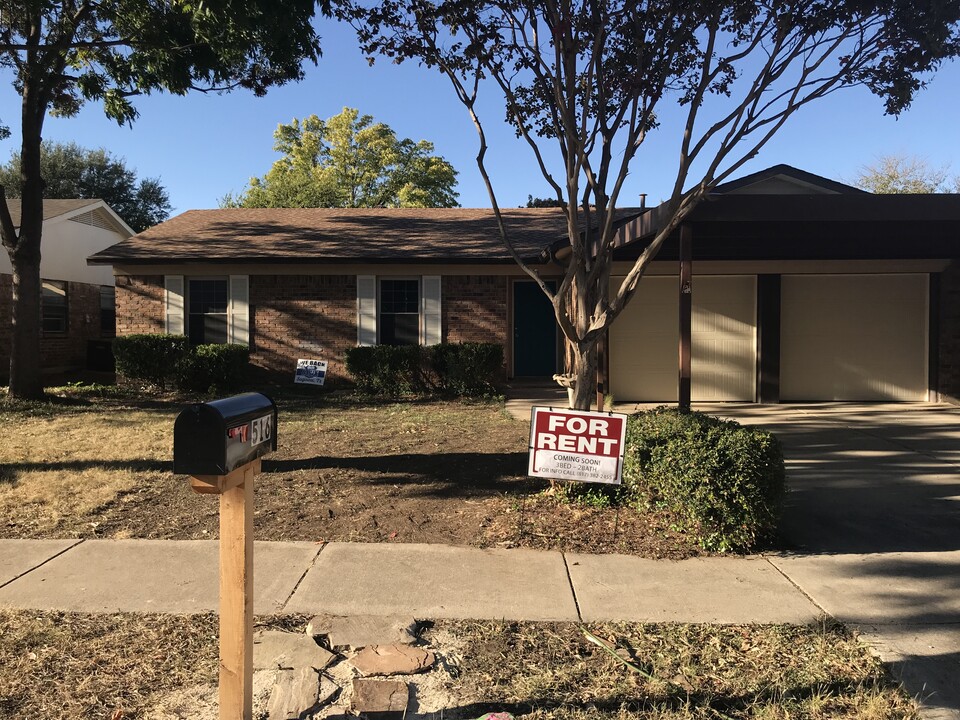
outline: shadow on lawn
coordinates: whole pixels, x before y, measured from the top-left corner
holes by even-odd
[[[412,453],[374,456],[341,457],[319,456],[308,458],[281,460],[263,459],[263,473],[279,473],[318,470],[352,470],[375,475],[364,478],[363,482],[385,484],[409,483],[430,484],[441,483],[449,486],[441,490],[431,489],[431,495],[444,496],[478,495],[493,492],[541,489],[542,483],[525,478],[527,463],[527,453],[451,453],[423,454]]]

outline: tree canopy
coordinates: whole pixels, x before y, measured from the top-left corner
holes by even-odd
[[[58,143],[44,142],[41,147],[41,173],[44,180],[44,198],[98,198],[103,200],[137,233],[167,219],[171,209],[168,193],[158,178],[145,178],[138,180],[135,170],[127,167],[123,159],[115,157],[104,148],[86,149],[74,143]],[[19,194],[19,182],[21,171],[20,154],[13,152],[8,162],[0,166],[0,186],[10,189],[9,195],[16,198]]]
[[[472,120],[479,139],[478,168],[486,184],[506,249],[553,303],[556,319],[572,351],[576,407],[588,408],[595,384],[596,343],[633,296],[640,278],[665,241],[709,191],[755,156],[797,110],[842,89],[863,85],[881,98],[887,113],[901,113],[944,58],[955,56],[960,48],[960,2],[916,3],[911,0],[724,0],[545,0],[541,2],[440,0],[340,0],[334,11],[354,26],[364,52],[398,62],[411,59],[444,74]],[[569,252],[560,256],[563,276],[555,291],[514,249],[510,229],[500,217],[498,198],[486,165],[485,105],[477,98],[491,90],[503,98],[503,111],[566,212]],[[660,228],[615,290],[610,290],[616,209],[627,174],[644,171],[635,161],[642,146],[650,142],[665,143],[678,159],[670,170],[672,190],[659,214]]]
[[[120,123],[131,123],[138,115],[132,99],[141,94],[162,91],[181,95],[193,90],[207,91],[246,88],[261,96],[270,86],[302,78],[304,60],[317,60],[321,47],[312,22],[317,7],[314,0],[205,0],[201,2],[130,2],[126,0],[0,0],[0,68],[11,72],[13,89],[20,96],[20,186],[9,189],[21,196],[20,228],[14,226],[5,201],[5,188],[0,185],[0,237],[13,265],[13,325],[9,393],[20,398],[42,395],[39,371],[40,261],[44,184],[41,166],[41,140],[44,121],[48,113],[71,117],[88,101],[101,101],[106,115]],[[0,116],[0,135],[11,122],[9,115]]]
[[[853,183],[858,187],[876,194],[913,194],[955,192],[960,192],[960,177],[949,178],[949,166],[935,166],[921,157],[894,154],[879,157],[874,163],[863,165]]]
[[[455,191],[457,171],[443,157],[433,155],[434,145],[426,140],[399,139],[391,128],[352,108],[344,108],[341,113],[323,121],[315,115],[286,124],[280,124],[274,134],[274,149],[283,155],[263,177],[252,177],[249,187],[238,197],[226,196],[222,205],[239,207],[456,207],[458,195]]]

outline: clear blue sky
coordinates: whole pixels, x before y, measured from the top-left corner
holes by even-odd
[[[132,127],[120,127],[104,117],[99,104],[88,104],[77,118],[47,118],[44,139],[76,142],[85,147],[105,147],[123,158],[143,176],[159,177],[169,191],[175,214],[189,209],[215,207],[224,193],[242,191],[251,175],[264,175],[277,156],[272,150],[272,134],[278,123],[315,113],[324,119],[337,113],[345,106],[354,107],[390,125],[401,137],[431,140],[439,153],[459,170],[460,204],[466,207],[488,207],[490,203],[475,164],[477,138],[470,119],[441,75],[411,63],[398,66],[382,61],[369,68],[349,29],[324,20],[320,26],[325,54],[317,67],[309,66],[304,82],[272,90],[262,99],[242,91],[222,95],[152,96],[135,101],[142,115]],[[960,62],[943,67],[941,72],[900,119],[884,116],[880,100],[861,88],[841,92],[813,104],[793,117],[757,158],[749,162],[738,175],[783,162],[837,180],[852,180],[861,166],[884,154],[897,153],[922,156],[935,165],[949,164],[953,174],[960,174]],[[488,162],[501,206],[524,205],[528,194],[544,196],[550,194],[528,150],[504,123],[502,106],[491,93],[484,108],[490,147]],[[650,167],[635,166],[619,204],[636,204],[638,193],[646,192],[651,203],[668,196],[675,159],[674,140],[659,144],[656,133],[650,139]],[[13,137],[0,143],[0,159],[5,161],[19,145],[17,127],[19,98],[5,73],[0,90],[0,118],[13,129]]]

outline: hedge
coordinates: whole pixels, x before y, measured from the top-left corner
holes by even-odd
[[[249,349],[245,346],[222,344],[210,344],[191,347],[186,336],[159,334],[135,334],[115,338],[113,342],[117,373],[128,378],[144,381],[164,389],[171,380],[180,390],[202,393],[221,393],[239,389],[246,383],[249,364]]]
[[[248,381],[249,355],[249,348],[245,346],[225,344],[206,344],[193,347],[190,352],[181,357],[176,370],[177,383],[180,389],[189,392],[220,394],[241,389]]]
[[[160,334],[135,334],[114,338],[113,345],[117,373],[128,378],[145,381],[164,389],[168,380],[174,377],[176,369],[180,361],[189,351],[188,339],[184,336]]]
[[[442,343],[434,346],[375,346],[351,348],[346,353],[346,367],[360,390],[383,396],[436,393],[472,397],[493,393],[503,365],[503,347],[493,343]]]
[[[784,462],[779,442],[770,432],[694,412],[683,413],[673,408],[661,408],[632,415],[628,421],[623,476],[624,482],[634,495],[646,495],[648,501],[665,506],[676,516],[679,529],[692,534],[704,548],[719,551],[744,551],[771,537],[777,529],[786,490]]]

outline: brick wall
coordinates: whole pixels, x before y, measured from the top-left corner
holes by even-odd
[[[355,276],[300,275],[251,275],[250,280],[251,331],[251,363],[269,371],[285,373],[292,379],[298,357],[328,360],[328,379],[333,382],[348,377],[345,368],[344,351],[357,345],[357,289]]]
[[[116,281],[116,313],[117,335],[127,335],[141,333],[163,333],[165,329],[164,295],[163,276],[117,276]]]
[[[940,392],[943,400],[960,404],[960,262],[955,261],[941,274],[940,287],[940,321],[939,374]]]
[[[74,282],[68,282],[67,287],[68,328],[65,334],[46,333],[42,335],[40,365],[44,369],[81,369],[86,366],[88,341],[102,339],[100,315],[100,286]],[[0,378],[4,383],[8,381],[12,330],[12,275],[0,275]]]
[[[445,342],[493,342],[503,345],[506,352],[508,323],[507,304],[507,278],[503,276],[470,275],[466,276],[443,276],[442,281],[442,337]]]
[[[328,360],[330,381],[348,377],[344,365],[344,352],[357,344],[356,276],[336,275],[250,275],[251,362],[267,371],[292,375],[297,358],[319,358]],[[444,342],[494,342],[507,346],[507,277],[475,276],[444,276],[442,280],[442,329]],[[117,335],[164,331],[163,280],[162,276],[122,276],[117,278]]]

